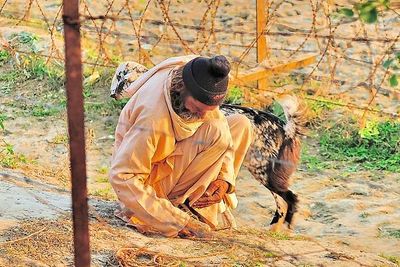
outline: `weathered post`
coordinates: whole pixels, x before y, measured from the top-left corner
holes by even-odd
[[[265,60],[265,58],[269,56],[268,53],[266,38],[265,34],[266,22],[265,10],[266,4],[266,0],[257,0],[256,3],[256,24],[257,32],[256,30],[257,38],[257,62],[260,63]],[[258,88],[261,89],[266,89],[267,85],[267,79],[261,79],[259,80],[258,81]]]
[[[84,135],[84,108],[83,103],[82,80],[81,46],[80,37],[79,4],[79,0],[63,0],[64,35],[65,42],[66,82],[68,124],[70,154],[72,193],[73,226],[74,234],[74,258],[75,266],[82,267],[90,266],[89,234],[88,231],[88,210],[87,195],[86,172],[85,138]]]

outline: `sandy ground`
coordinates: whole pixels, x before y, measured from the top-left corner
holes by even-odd
[[[338,225],[345,225],[347,221],[327,223],[325,219],[340,215],[336,208],[329,213],[328,202],[322,201],[327,208],[311,213],[309,217],[302,216],[296,231],[303,234],[272,234],[264,227],[272,212],[272,199],[244,172],[240,177],[238,188],[240,204],[235,213],[239,223],[238,229],[216,232],[212,238],[197,240],[168,239],[157,236],[147,236],[127,227],[120,221],[112,216],[112,211],[117,206],[115,202],[90,199],[90,216],[92,259],[93,266],[116,266],[117,262],[124,264],[147,266],[152,255],[158,254],[165,263],[175,263],[200,266],[326,266],[397,266],[379,256],[379,253],[395,254],[400,242],[383,237],[381,243],[376,239],[372,242],[371,227],[343,226],[349,230],[342,230]],[[71,247],[70,196],[66,191],[37,181],[12,171],[2,170],[0,174],[0,208],[1,213],[0,226],[0,261],[6,266],[14,265],[45,266],[61,266],[68,265],[72,262]],[[393,221],[393,214],[379,215],[381,222]],[[351,208],[341,213],[344,217],[355,212]],[[308,205],[302,204],[302,215],[308,210]],[[366,212],[371,210],[367,203]],[[55,264],[48,264],[49,260]],[[353,237],[359,240],[354,242]]]
[[[295,233],[303,234],[314,237],[320,240],[329,240],[353,248],[376,253],[387,253],[391,255],[399,255],[399,239],[389,237],[388,232],[399,229],[400,224],[398,174],[389,174],[375,181],[376,174],[359,172],[347,177],[339,177],[343,170],[327,170],[320,173],[311,174],[300,170],[297,174],[297,180],[293,187],[294,191],[300,192],[300,210],[296,220]],[[250,175],[246,175],[240,180],[243,188],[238,194],[242,202],[237,211],[238,215],[246,213],[240,220],[243,224],[251,226],[265,226],[273,212],[273,205],[266,205],[273,202],[268,192],[263,192],[258,184],[250,179]],[[270,211],[265,214],[265,210]]]

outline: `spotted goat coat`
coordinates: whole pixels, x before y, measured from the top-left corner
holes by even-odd
[[[297,210],[298,198],[289,188],[290,177],[296,169],[300,156],[300,139],[303,132],[304,120],[304,110],[295,97],[289,96],[279,101],[284,111],[286,122],[268,112],[242,106],[223,104],[219,109],[226,115],[230,115],[239,113],[244,115],[251,121],[254,131],[254,139],[246,156],[244,164],[257,181],[270,190],[274,198],[276,205],[276,209],[275,214],[271,222],[271,230],[279,231],[285,223],[291,229],[293,216]],[[127,62],[121,64],[116,71],[111,86],[111,97],[119,99],[126,96],[126,91],[130,84],[138,78],[143,73],[147,71],[147,68],[135,62]]]
[[[245,115],[252,122],[254,133],[254,139],[247,153],[244,164],[253,176],[258,181],[271,191],[276,203],[276,211],[271,223],[271,230],[277,231],[281,230],[282,225],[286,222],[288,227],[291,228],[293,216],[297,210],[298,197],[289,189],[290,177],[296,169],[300,156],[300,138],[303,133],[304,118],[303,117],[304,111],[295,97],[285,97],[280,103],[285,113],[287,122],[285,122],[269,112],[262,111],[251,108],[233,105],[223,104],[220,109],[226,115],[236,114],[237,113]]]

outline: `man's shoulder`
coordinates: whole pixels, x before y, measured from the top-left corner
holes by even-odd
[[[165,128],[165,122],[170,122],[169,112],[167,107],[164,101],[160,98],[157,102],[155,97],[153,100],[155,101],[144,101],[144,99],[138,98],[138,95],[135,95],[125,106],[122,111],[120,115],[120,121],[129,122],[130,125],[134,124],[138,124],[155,125],[164,125]]]
[[[164,98],[162,87],[162,85],[160,85],[161,88],[154,87],[152,88],[147,88],[143,87],[129,100],[124,109],[130,111],[137,110],[141,112],[149,113],[149,115],[155,113],[161,115],[168,109],[166,104]]]
[[[224,115],[220,109],[218,108],[217,108],[213,110],[208,112],[206,118],[206,120],[221,120],[225,121],[226,119]]]

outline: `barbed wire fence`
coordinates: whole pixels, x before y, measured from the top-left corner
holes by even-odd
[[[266,12],[267,16],[264,33],[259,34],[255,33],[255,5],[250,3],[251,8],[238,11],[239,3],[223,4],[218,0],[206,0],[188,4],[184,4],[172,1],[155,0],[141,1],[135,3],[125,0],[107,0],[104,5],[82,0],[80,4],[80,14],[81,32],[86,44],[83,63],[89,66],[94,70],[99,67],[115,69],[119,62],[132,60],[150,67],[170,56],[189,54],[198,54],[209,55],[221,53],[227,56],[238,71],[245,72],[256,65],[256,51],[257,40],[263,34],[267,36],[268,48],[272,53],[267,61],[269,68],[277,62],[285,62],[305,55],[314,54],[318,56],[317,63],[292,73],[303,78],[294,91],[304,95],[308,100],[346,107],[352,110],[361,110],[364,114],[373,110],[386,116],[398,117],[398,111],[391,107],[382,107],[382,103],[377,103],[377,97],[382,91],[397,99],[400,91],[388,85],[386,79],[391,71],[383,68],[382,64],[390,54],[400,49],[398,42],[399,36],[395,31],[390,32],[390,23],[400,17],[395,10],[386,11],[388,19],[382,18],[376,26],[365,25],[361,21],[338,16],[335,12],[336,7],[322,1],[311,0],[307,3],[301,3],[297,9],[295,4],[289,4],[284,1],[269,1]],[[49,38],[47,45],[33,54],[47,58],[46,62],[53,60],[63,61],[62,24],[62,3],[58,1],[48,4],[39,0],[21,1],[4,1],[0,8],[0,16],[9,25],[20,25],[22,31],[24,25],[36,27],[43,31],[43,39]],[[245,90],[252,90],[252,95],[272,95],[291,91],[285,89],[277,91],[272,85],[269,90],[258,90],[254,84],[245,85]],[[360,87],[365,87],[370,91],[368,97],[364,102],[347,97],[346,93]],[[320,82],[319,88],[310,88],[311,81]],[[354,68],[358,69],[359,75],[354,75]],[[16,54],[29,52],[14,50]],[[289,7],[291,11],[284,11]]]

